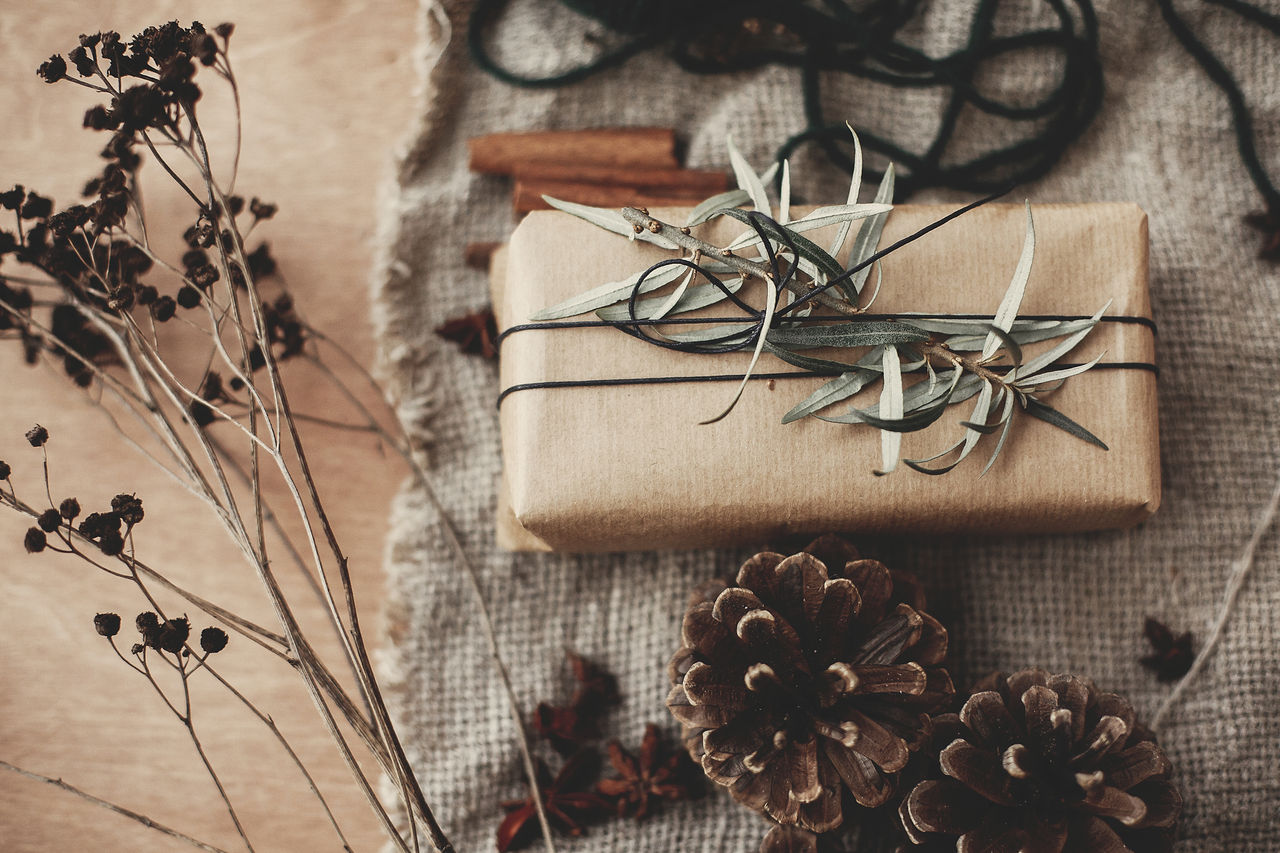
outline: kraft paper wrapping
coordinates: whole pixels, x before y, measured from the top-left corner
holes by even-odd
[[[1126,527],[1148,518],[1161,502],[1156,377],[1150,370],[1094,370],[1075,377],[1043,399],[1109,444],[1106,452],[1018,411],[1007,445],[990,471],[980,475],[997,437],[987,436],[961,465],[944,476],[928,476],[901,466],[888,477],[873,474],[880,463],[880,432],[865,425],[832,424],[809,418],[783,425],[781,416],[830,377],[751,381],[734,411],[716,424],[698,425],[724,408],[736,388],[733,382],[521,390],[507,396],[500,411],[504,473],[499,496],[498,542],[507,549],[579,552],[738,545],[809,533],[1051,533]],[[1034,204],[1037,241],[1034,265],[1020,313],[1091,315],[1111,299],[1106,315],[1149,317],[1147,216],[1134,204]],[[1022,205],[990,205],[978,209],[886,257],[876,312],[995,313],[1022,250],[1026,217]],[[499,329],[525,323],[534,312],[607,281],[616,281],[674,253],[619,237],[557,211],[529,214],[493,262],[492,286]],[[645,343],[612,328],[516,331],[502,343],[500,387],[543,381],[728,373],[745,370],[750,353],[711,356],[674,352]],[[1105,350],[1104,362],[1154,363],[1154,334],[1145,326],[1103,322],[1064,361],[1083,362]],[[959,439],[973,402],[953,406],[943,419],[921,432],[904,435],[902,456],[930,457]],[[880,246],[887,245],[953,210],[943,205],[899,206],[890,214]],[[744,227],[721,219],[698,233],[721,246]],[[797,369],[765,354],[756,371],[785,372]],[[861,407],[878,401],[878,382],[851,401]],[[682,222],[682,211],[653,210],[663,221]],[[747,287],[747,301],[762,305],[760,293]]]

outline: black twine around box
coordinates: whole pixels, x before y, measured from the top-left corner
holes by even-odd
[[[756,346],[761,335],[768,335],[766,326],[876,262],[956,218],[1009,192],[1011,187],[960,208],[880,250],[819,287],[815,287],[770,316],[741,299],[716,275],[687,257],[666,259],[650,266],[637,279],[627,299],[628,318],[621,320],[577,320],[528,323],[512,326],[500,332],[494,344],[500,349],[507,337],[517,332],[593,328],[614,328],[659,347],[694,354],[713,355],[740,351]],[[636,315],[637,300],[646,279],[659,270],[672,265],[684,266],[707,279],[744,313],[744,317],[641,318]],[[745,215],[765,249],[770,271],[767,281],[780,297],[793,278],[798,266],[799,251],[783,226],[756,210]],[[742,380],[743,373],[699,375],[540,381],[509,386],[498,393],[497,406],[516,391],[556,388],[664,384]],[[753,318],[751,329],[739,329],[722,336],[701,341],[678,341],[650,334],[647,330],[660,325],[740,323]],[[857,314],[859,320],[962,319],[987,319],[987,315],[959,314],[932,314],[914,312],[899,314]],[[846,371],[833,367],[829,370],[813,369],[775,373],[752,373],[750,379],[765,380],[837,375]],[[1113,314],[1098,321],[1143,326],[1155,334],[1158,328],[1152,318]],[[1145,362],[1113,362],[1096,364],[1093,369],[1144,370],[1158,375],[1157,365]],[[1042,314],[1019,317],[1035,321],[1074,321],[1091,319],[1091,315]],[[767,230],[772,231],[792,257],[784,272]],[[790,318],[800,322],[849,321],[849,317],[815,315]],[[1004,339],[1008,334],[989,324],[980,331],[995,331]],[[996,371],[1010,370],[1012,366],[991,366]],[[1061,364],[1064,369],[1078,364]],[[855,365],[839,365],[853,370]]]

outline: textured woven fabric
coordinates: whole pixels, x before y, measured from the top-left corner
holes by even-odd
[[[1280,362],[1280,268],[1255,260],[1259,238],[1238,217],[1259,204],[1237,157],[1226,102],[1182,50],[1146,0],[1098,0],[1108,92],[1101,117],[1047,179],[1021,190],[1034,201],[1134,201],[1150,213],[1152,296],[1158,321],[1164,506],[1151,521],[1134,530],[1090,535],[998,539],[921,537],[857,541],[864,553],[920,575],[953,639],[952,669],[961,688],[987,671],[1035,665],[1081,674],[1129,697],[1148,719],[1170,691],[1138,665],[1146,614],[1204,636],[1213,622],[1231,564],[1250,534],[1280,467],[1280,423],[1273,367]],[[610,125],[674,125],[686,140],[690,167],[723,167],[726,130],[757,165],[802,123],[796,73],[776,68],[724,77],[689,77],[653,53],[567,89],[512,90],[472,69],[464,45],[465,2],[425,6],[423,120],[402,163],[384,231],[386,262],[375,283],[385,368],[431,450],[433,476],[476,561],[522,703],[569,696],[565,646],[602,661],[619,674],[625,702],[611,719],[611,731],[634,745],[648,720],[674,731],[664,707],[666,661],[676,645],[688,590],[715,574],[732,572],[757,543],[744,543],[741,552],[667,552],[588,557],[503,554],[493,544],[494,491],[500,468],[494,366],[441,345],[430,332],[439,322],[487,303],[485,278],[461,265],[464,243],[504,239],[511,227],[508,182],[467,173],[465,140],[484,132]],[[522,791],[513,730],[466,580],[453,565],[426,500],[407,487],[388,552],[390,637],[384,659],[413,761],[459,850],[491,850],[500,801]],[[1264,537],[1253,572],[1213,659],[1169,717],[1160,735],[1187,800],[1179,851],[1280,851],[1280,535]],[[672,807],[639,826],[615,821],[560,849],[603,851],[740,851],[756,849],[765,824],[723,796]],[[1181,3],[1192,27],[1229,60],[1255,111],[1260,150],[1280,172],[1280,45],[1214,5]],[[590,52],[594,27],[550,0],[516,0],[496,36],[498,57],[527,72],[549,72]],[[900,91],[844,80],[829,86],[829,110],[872,132],[927,138],[940,113],[937,93]],[[954,48],[966,35],[972,4],[934,1],[914,26],[918,43],[934,53]],[[792,163],[796,189],[812,202],[843,199],[842,177],[819,157],[806,153]],[[1045,85],[1043,64],[1011,62],[986,85],[1024,89]],[[1050,12],[1046,2],[1019,0],[1000,7],[1021,22]],[[984,146],[999,124],[964,121],[958,136]]]

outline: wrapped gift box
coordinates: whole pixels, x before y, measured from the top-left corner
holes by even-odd
[[[1161,499],[1155,373],[1142,369],[1090,370],[1044,398],[1110,445],[1106,452],[1018,410],[1008,443],[990,471],[981,475],[996,436],[985,437],[970,457],[945,476],[928,476],[903,467],[879,477],[880,432],[864,424],[842,425],[807,418],[784,425],[782,416],[830,377],[751,381],[733,412],[715,424],[698,424],[723,410],[735,387],[732,382],[529,388],[505,395],[500,411],[504,473],[499,500],[498,543],[509,549],[578,552],[734,545],[820,532],[941,534],[1067,532],[1131,526],[1153,514]],[[1019,315],[1091,315],[1111,299],[1106,316],[1149,317],[1147,215],[1133,204],[1034,204],[1037,241],[1034,266]],[[884,284],[874,311],[994,315],[1018,260],[1026,225],[1023,206],[991,204],[976,210],[888,256],[883,262]],[[675,253],[617,236],[561,212],[529,214],[494,260],[491,285],[500,330],[526,323],[536,312],[606,281],[617,281]],[[501,345],[501,388],[532,383],[742,373],[751,354],[697,355],[658,348],[610,327],[515,331]],[[1104,363],[1154,363],[1154,330],[1135,323],[1103,322],[1064,360],[1081,363],[1105,350]],[[973,406],[960,404],[925,431],[904,435],[902,456],[929,457],[956,441]],[[895,207],[880,242],[883,247],[952,211],[950,206]],[[744,227],[722,219],[698,230],[703,238],[723,246]],[[756,371],[764,373],[796,370],[765,353]],[[864,408],[878,400],[878,383],[851,401]],[[666,222],[682,222],[687,211],[654,210]]]

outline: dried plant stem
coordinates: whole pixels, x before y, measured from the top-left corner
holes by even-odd
[[[502,656],[492,618],[479,578],[479,574],[461,542],[450,516],[440,500],[425,469],[409,445],[407,434],[398,438],[388,433],[375,416],[331,369],[317,358],[311,362],[328,377],[339,391],[363,416],[372,430],[408,464],[419,486],[427,496],[455,559],[464,570],[476,599],[492,662],[499,674],[517,735],[517,743],[548,853],[555,853],[552,831],[546,814],[529,743],[529,738],[509,671]],[[355,362],[338,344],[325,339],[348,359]],[[365,372],[371,384],[377,387]]]
[[[131,820],[176,840],[181,841],[207,853],[228,853],[224,849],[211,845],[171,828],[137,812],[91,794],[60,779],[46,776],[30,771],[0,759],[0,767],[29,779],[50,785]]]
[[[337,819],[308,769],[270,716],[264,713],[209,664],[206,658],[202,658],[197,668],[202,667],[216,680],[221,684],[266,726],[304,778],[310,790],[320,804],[336,834],[341,842],[345,851],[351,853],[352,849]]]
[[[743,275],[759,278],[766,281],[772,281],[772,270],[765,264],[747,259],[686,233],[685,230],[653,218],[645,211],[639,208],[627,207],[622,209],[622,215],[629,224],[666,238],[686,251],[699,253],[708,258],[726,265]],[[825,290],[814,297],[817,302],[841,314],[855,316],[861,309]],[[806,284],[793,280],[786,285],[795,295],[806,296],[812,288]]]

